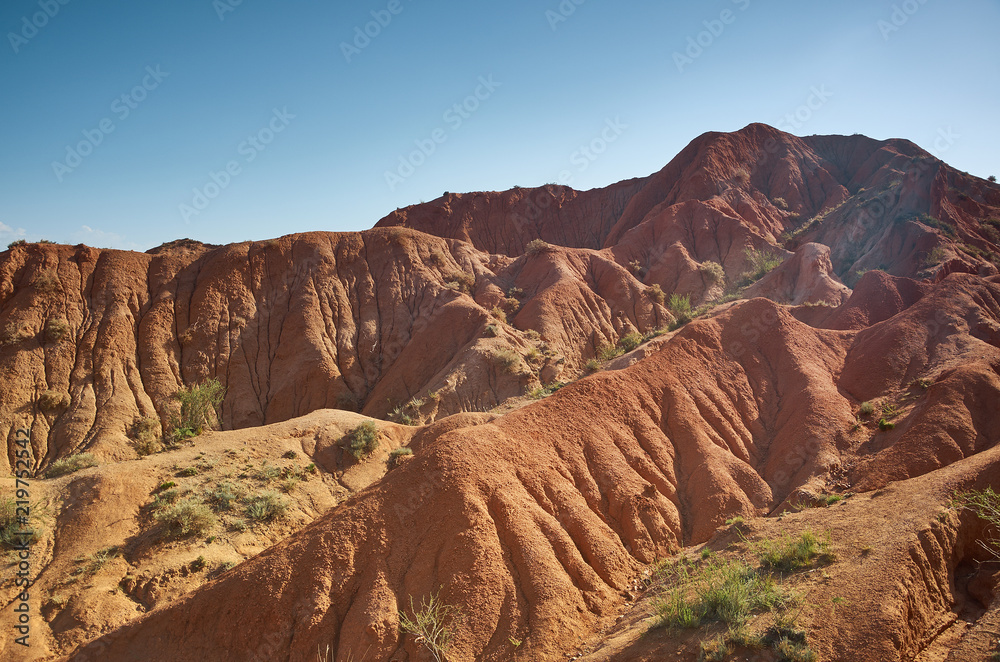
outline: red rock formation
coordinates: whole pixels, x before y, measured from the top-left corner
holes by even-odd
[[[134,457],[126,430],[141,415],[170,421],[173,392],[213,376],[228,386],[221,417],[226,428],[249,428],[333,407],[416,422],[443,421],[413,437],[414,458],[295,535],[205,586],[78,649],[73,659],[212,659],[222,651],[235,659],[313,659],[318,646],[331,646],[340,658],[418,659],[417,645],[399,633],[399,610],[435,592],[470,615],[456,640],[456,659],[557,659],[582,637],[613,623],[636,571],[680,547],[706,541],[729,516],[761,517],[781,511],[836,479],[864,491],[959,464],[995,446],[1000,386],[1000,279],[994,276],[1000,233],[1000,187],[959,173],[905,141],[833,136],[796,138],[759,124],[735,133],[702,135],[657,174],[585,193],[559,187],[457,195],[398,211],[365,233],[313,233],[214,248],[183,240],[143,254],[41,245],[18,246],[0,256],[0,365],[9,388],[0,406],[12,462],[13,425],[29,424],[39,467],[84,448],[111,462]],[[629,367],[584,378],[545,400],[471,427],[466,412],[485,410],[551,380],[579,376],[586,360],[630,333],[661,331],[684,313],[672,293],[707,306],[735,299],[621,361],[644,358]],[[929,626],[921,620],[891,651],[909,656]],[[873,402],[891,427],[858,417],[862,401]],[[889,659],[884,646],[855,659]],[[763,256],[783,262],[768,274]]]

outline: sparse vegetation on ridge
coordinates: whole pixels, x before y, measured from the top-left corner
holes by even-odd
[[[165,535],[174,537],[197,536],[203,535],[213,528],[218,522],[218,518],[208,505],[196,497],[191,497],[178,501],[167,501],[167,492],[163,492],[154,503],[154,519],[164,526]],[[176,499],[177,495],[172,493],[171,498]]]
[[[549,244],[540,238],[536,238],[528,243],[526,247],[525,254],[531,256],[539,254],[547,251],[551,248]]]
[[[665,301],[665,294],[659,284],[654,284],[644,289],[644,294],[653,301],[659,305],[663,305]]]
[[[62,340],[69,333],[69,324],[65,319],[59,318],[52,318],[47,321],[44,330],[46,340],[51,343],[56,343]]]
[[[957,494],[953,501],[953,505],[973,513],[978,517],[991,525],[994,532],[1000,532],[1000,494],[988,487],[982,490],[974,490]],[[979,544],[1000,560],[1000,534],[994,533],[993,537],[980,540]]]
[[[461,610],[442,601],[438,592],[423,599],[418,607],[410,597],[410,614],[400,610],[400,629],[403,633],[413,635],[430,653],[435,662],[445,662],[454,641],[456,628],[461,624],[462,618]]]
[[[157,418],[149,417],[140,417],[134,421],[129,431],[130,438],[134,441],[134,447],[138,455],[141,457],[155,453],[164,449],[160,439],[160,431],[161,427],[160,422]]]
[[[98,465],[96,458],[90,453],[80,453],[57,460],[50,465],[45,474],[45,478],[54,478],[76,472],[86,468],[94,467]]]
[[[366,421],[350,431],[344,438],[342,443],[347,451],[357,460],[361,460],[370,455],[378,448],[379,442],[379,434],[378,429],[375,423],[371,421]]]
[[[521,363],[521,356],[511,349],[507,348],[494,349],[494,351],[489,355],[494,364],[503,369],[505,372],[513,374]]]
[[[748,270],[742,274],[740,281],[740,286],[745,286],[753,283],[759,280],[782,263],[782,261],[780,257],[764,249],[757,249],[749,248],[745,250],[745,257],[748,263]]]
[[[655,575],[664,583],[662,595],[656,604],[656,612],[662,625],[669,628],[694,629],[713,622],[724,624],[727,633],[706,638],[700,642],[701,659],[725,660],[735,647],[754,649],[770,648],[783,660],[815,660],[815,653],[808,648],[805,633],[795,627],[794,618],[788,617],[788,610],[799,602],[799,598],[781,585],[781,574],[804,569],[816,563],[830,563],[834,558],[828,541],[820,540],[813,532],[807,531],[797,536],[786,536],[777,540],[766,539],[749,545],[760,566],[756,567],[742,558],[720,559],[705,548],[696,562],[684,557],[660,567]],[[773,624],[761,632],[753,633],[748,626],[757,615],[773,613]],[[734,518],[726,524],[736,528],[743,523],[741,518]]]
[[[713,261],[706,261],[699,266],[699,271],[702,275],[709,283],[714,284],[723,283],[725,280],[725,272],[723,266],[717,262]]]
[[[670,298],[667,306],[677,318],[689,317],[691,312],[691,305],[689,295],[681,295],[677,293],[670,294]]]
[[[220,420],[220,407],[225,396],[225,389],[217,379],[210,379],[200,384],[180,389],[172,398],[178,403],[178,410],[171,423],[170,440],[174,443],[200,435],[206,428],[210,428]]]

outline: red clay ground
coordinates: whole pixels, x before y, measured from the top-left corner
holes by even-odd
[[[40,577],[33,596],[40,646],[28,653],[0,643],[13,659],[131,660],[264,659],[312,660],[329,647],[332,659],[430,660],[422,643],[400,632],[399,613],[432,594],[462,611],[450,660],[556,660],[579,652],[594,660],[696,659],[700,634],[648,630],[657,587],[640,580],[655,563],[708,542],[719,554],[740,554],[725,520],[741,515],[754,539],[808,529],[828,532],[838,559],[827,568],[788,579],[807,596],[798,621],[821,660],[972,660],[988,651],[995,582],[978,571],[975,518],[944,509],[954,489],[1000,484],[996,452],[1000,403],[1000,187],[957,172],[905,141],[793,136],[753,124],[738,133],[702,135],[655,176],[583,193],[557,187],[459,195],[398,211],[367,233],[311,234],[219,247],[180,241],[145,254],[48,245],[17,246],[0,256],[0,365],[8,386],[0,405],[12,464],[15,426],[32,428],[32,457],[41,471],[72,453],[92,452],[102,465],[61,479],[35,481],[42,538],[35,548]],[[233,480],[260,492],[303,474],[287,495],[289,516],[240,531],[229,513],[199,538],[162,539],[149,515],[164,479],[198,495]],[[177,389],[214,377],[228,387],[220,418],[227,431],[198,438],[188,447],[138,459],[129,428],[142,416],[169,423]],[[412,428],[383,422],[380,451],[357,464],[338,445],[366,415],[413,423]],[[858,494],[832,507],[780,514],[843,492]],[[537,403],[524,392],[575,380]],[[94,555],[113,546],[118,549],[92,572]],[[412,449],[412,459],[388,456],[400,444]],[[624,353],[594,375],[594,361]]]

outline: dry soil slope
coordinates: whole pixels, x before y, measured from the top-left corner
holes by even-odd
[[[790,497],[821,488],[832,471],[862,489],[929,472],[997,445],[995,414],[1000,404],[1000,283],[958,273],[946,278],[914,305],[890,319],[863,330],[821,330],[800,323],[787,309],[761,298],[734,306],[715,318],[691,323],[646,359],[624,370],[600,374],[564,388],[551,398],[478,427],[445,434],[416,448],[416,458],[373,488],[313,523],[307,529],[169,608],[148,615],[78,651],[72,659],[195,659],[222,655],[228,659],[266,659],[280,651],[294,661],[313,658],[317,645],[331,645],[339,654],[385,660],[402,650],[419,660],[415,641],[398,633],[398,609],[435,592],[470,616],[458,633],[455,660],[557,659],[579,639],[620,612],[622,591],[641,567],[679,546],[705,541],[727,516],[766,514]],[[893,403],[899,408],[896,429],[885,434],[870,424],[854,425],[860,400]],[[929,389],[912,395],[910,385],[917,377],[934,380]],[[525,642],[515,650],[509,639]]]
[[[694,304],[714,300],[739,282],[751,265],[745,251],[752,248],[791,258],[751,292],[785,303],[840,303],[848,293],[837,279],[853,282],[862,270],[879,266],[900,277],[958,272],[994,273],[1000,222],[1000,187],[953,170],[907,142],[836,136],[799,138],[756,123],[736,133],[701,135],[658,174],[585,193],[559,187],[456,196],[397,212],[379,225],[406,225],[358,233],[315,233],[217,248],[181,241],[147,254],[39,245],[19,246],[0,255],[0,369],[10,388],[0,407],[11,459],[14,424],[32,427],[35,459],[43,467],[60,456],[88,449],[108,459],[133,457],[125,432],[137,417],[154,416],[169,424],[170,395],[182,386],[216,376],[230,389],[222,412],[226,427],[238,428],[285,420],[326,406],[353,409],[381,417],[412,401],[405,415],[424,422],[462,411],[485,410],[542,382],[573,377],[598,350],[629,333],[654,331],[675,319],[652,289],[689,296]],[[526,244],[540,236],[554,245],[548,250],[521,255]],[[67,321],[67,335],[54,341],[45,328],[58,319]],[[38,402],[45,391],[69,403],[43,411]],[[722,279],[706,268],[709,260],[723,265]],[[514,360],[505,368],[495,358],[511,352]],[[785,233],[793,233],[784,250],[774,243]],[[504,309],[509,326],[488,313]]]
[[[126,433],[138,417],[157,417],[167,426],[171,418],[171,395],[181,387],[217,377],[228,390],[221,410],[225,428],[241,428],[285,420],[322,408],[343,408],[380,417],[417,397],[424,403],[407,411],[413,419],[431,420],[462,411],[482,411],[539,384],[539,373],[575,369],[599,346],[635,329],[648,330],[673,319],[663,307],[642,295],[642,286],[615,262],[591,250],[557,249],[515,259],[479,252],[467,244],[400,229],[347,234],[314,233],[265,242],[207,248],[190,242],[147,254],[34,244],[16,247],[0,256],[0,368],[8,386],[0,407],[10,462],[15,426],[31,427],[34,458],[41,469],[62,455],[88,450],[107,460],[134,458]],[[499,304],[518,317],[519,330],[489,314]],[[508,368],[497,362],[496,353],[510,351],[516,359]],[[533,328],[546,334],[546,345],[522,332]],[[44,406],[46,392],[56,393],[56,406]],[[507,294],[516,285],[524,287],[520,300]]]

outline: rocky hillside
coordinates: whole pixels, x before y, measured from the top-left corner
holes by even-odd
[[[16,427],[29,427],[38,492],[49,513],[37,549],[46,566],[39,579],[37,659],[70,654],[74,660],[316,659],[427,660],[428,647],[400,630],[400,616],[433,594],[458,611],[451,660],[553,660],[581,654],[593,660],[698,659],[702,635],[649,629],[662,561],[706,544],[709,555],[782,533],[827,530],[836,561],[820,575],[795,579],[809,597],[797,623],[822,660],[973,660],[986,651],[997,581],[980,572],[982,525],[948,505],[956,489],[994,485],[1000,475],[1000,186],[954,170],[907,141],[835,136],[795,137],[759,124],[734,133],[701,135],[656,175],[586,192],[556,187],[450,195],[395,212],[364,233],[314,233],[219,247],[182,240],[142,254],[43,244],[19,245],[0,255],[0,364],[7,386],[0,408],[12,468]],[[289,477],[306,480],[286,491],[290,516],[244,533],[223,508],[209,537],[161,540],[153,522],[165,480],[190,495],[211,494],[226,480],[254,490]],[[177,414],[176,392],[212,378],[226,387],[217,432],[140,459],[136,424],[147,420],[169,436]],[[344,452],[353,428],[375,417],[381,449],[358,460]],[[77,560],[114,546],[114,561],[96,568],[89,583],[65,581]],[[100,465],[60,479],[40,480],[54,463],[85,451]],[[242,563],[210,575],[187,570],[198,557]],[[726,523],[736,516],[748,523],[737,537]],[[113,510],[119,516],[107,531],[97,524]],[[833,620],[825,605],[848,604]]]

